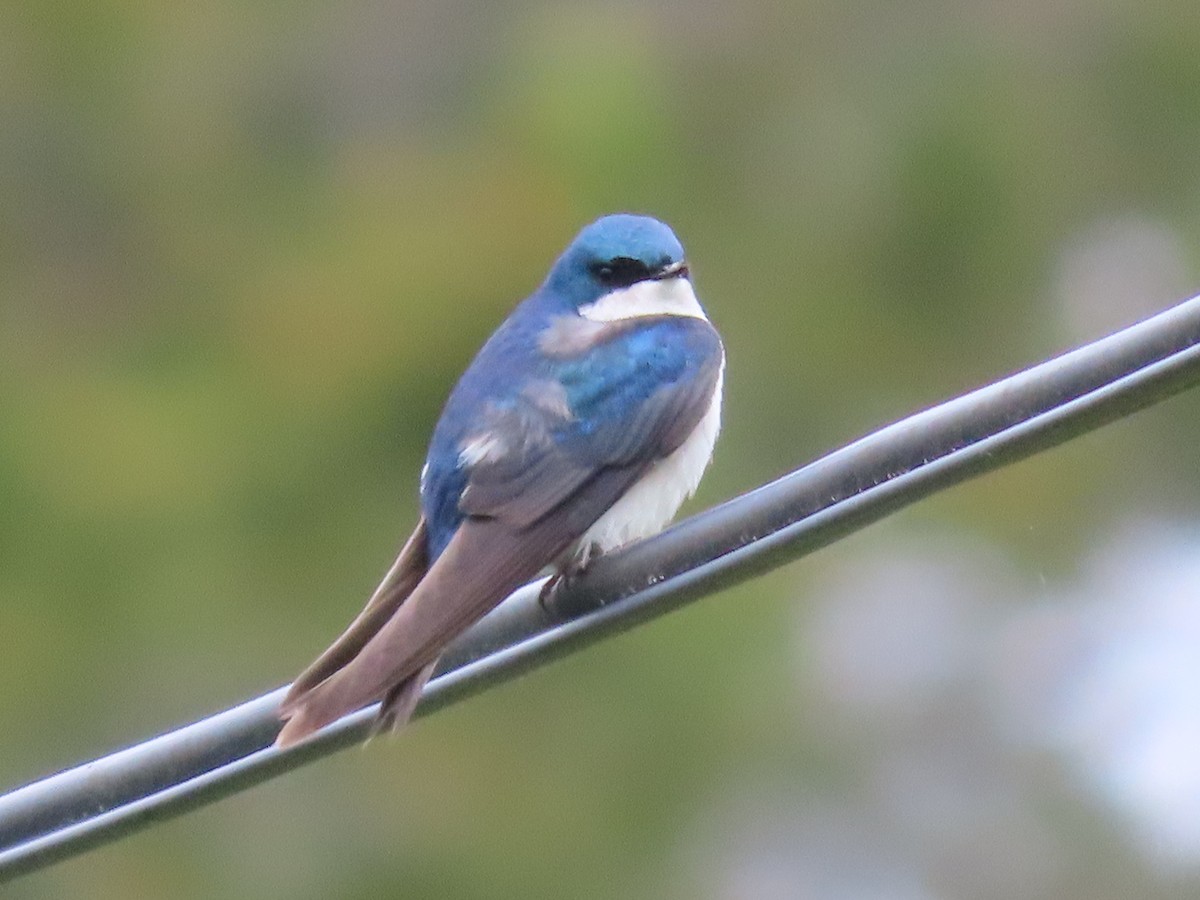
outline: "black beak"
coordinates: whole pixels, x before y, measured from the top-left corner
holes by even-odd
[[[689,269],[686,261],[679,261],[668,265],[651,276],[651,280],[664,280],[677,277],[683,277],[685,278],[689,276]]]

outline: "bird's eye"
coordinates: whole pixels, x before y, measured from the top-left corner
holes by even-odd
[[[649,269],[641,260],[624,257],[617,257],[601,262],[595,263],[591,268],[594,275],[601,283],[614,286],[627,286],[646,279],[652,275]]]

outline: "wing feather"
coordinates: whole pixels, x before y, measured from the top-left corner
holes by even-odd
[[[424,576],[428,568],[426,520],[422,517],[413,533],[403,546],[396,560],[372,595],[364,608],[337,640],[294,680],[282,702],[281,710],[285,711],[303,695],[352,660],[404,602]]]
[[[468,518],[416,588],[350,662],[296,699],[282,712],[288,720],[275,741],[279,747],[288,747],[346,714],[385,698],[410,714],[419,690],[404,690],[411,678],[422,682],[448,643],[564,551],[581,532],[581,509],[590,510],[592,520],[611,505],[638,475],[637,470],[616,467],[596,475],[579,494],[579,505],[571,504],[557,515],[547,516],[530,528],[516,528],[496,518]]]
[[[709,322],[693,318],[680,322],[677,317],[646,317],[645,329],[668,320],[671,327],[685,333],[691,345],[670,378],[654,379],[659,374],[635,363],[630,353],[622,352],[622,341],[636,338],[639,333],[625,322],[613,327],[613,339],[607,347],[624,365],[611,367],[617,374],[606,373],[602,365],[590,380],[608,380],[588,399],[588,414],[566,417],[532,403],[491,410],[484,429],[505,436],[505,452],[472,465],[458,507],[465,515],[496,517],[520,526],[530,525],[574,495],[596,472],[608,467],[641,466],[669,455],[683,443],[708,411],[721,370],[723,354],[719,338]],[[640,403],[621,402],[629,395],[629,384],[639,378],[650,385]]]

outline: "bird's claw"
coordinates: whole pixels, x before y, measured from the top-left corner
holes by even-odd
[[[542,586],[539,592],[538,602],[542,609],[550,614],[556,613],[555,604],[563,591],[567,590],[584,574],[596,555],[590,546],[578,555],[573,557],[553,573]]]

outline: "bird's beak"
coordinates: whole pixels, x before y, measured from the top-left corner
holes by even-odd
[[[688,277],[689,273],[689,269],[686,261],[679,261],[668,265],[652,276],[652,280],[664,280],[677,277]]]

